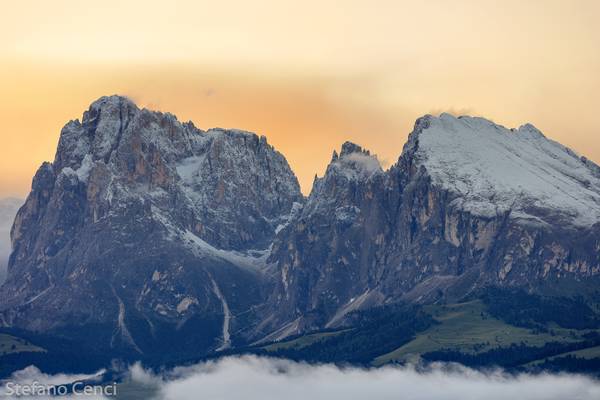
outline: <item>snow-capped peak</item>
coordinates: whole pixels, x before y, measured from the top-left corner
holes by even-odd
[[[457,194],[456,205],[476,215],[492,217],[510,211],[511,217],[537,223],[551,222],[550,218],[557,217],[579,226],[589,226],[600,221],[600,178],[596,171],[598,167],[587,160],[580,158],[575,152],[547,138],[531,124],[526,124],[517,129],[508,129],[483,118],[469,117],[457,117],[447,114],[443,114],[439,117],[427,116],[418,121],[412,139],[415,160],[427,170],[434,183]]]

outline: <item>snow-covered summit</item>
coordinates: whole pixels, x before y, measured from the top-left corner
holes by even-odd
[[[600,177],[597,166],[559,143],[548,139],[530,123],[515,129],[508,129],[483,118],[469,117],[455,117],[448,114],[443,114],[439,117],[427,116],[418,121],[407,146],[414,154],[415,161],[427,170],[434,183],[456,194],[455,205],[476,215],[490,217],[510,212],[511,218],[537,223],[549,223],[556,217],[577,226],[590,226],[600,221]]]

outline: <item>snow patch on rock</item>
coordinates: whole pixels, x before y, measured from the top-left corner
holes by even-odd
[[[88,179],[91,171],[93,167],[93,163],[91,154],[86,154],[82,161],[81,166],[74,172],[77,174],[78,178],[81,182],[87,182]]]
[[[194,298],[190,297],[186,297],[180,301],[176,308],[177,312],[180,314],[184,313],[188,310],[191,305],[196,304],[199,302]]]

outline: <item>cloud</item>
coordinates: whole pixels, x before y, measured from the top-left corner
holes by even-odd
[[[420,371],[414,367],[387,367],[375,369],[343,368],[332,365],[311,365],[284,360],[250,356],[238,358],[228,358],[187,368],[175,369],[161,384],[161,395],[163,400],[208,399],[241,399],[252,400],[283,399],[290,400],[345,399],[392,399],[415,400],[438,399],[446,400],[511,399],[591,399],[600,398],[600,383],[579,375],[524,375],[512,376],[499,370],[486,373],[456,365],[442,364],[436,365],[425,371]]]
[[[600,382],[586,376],[567,374],[526,374],[512,375],[500,370],[478,371],[455,364],[435,364],[426,368],[392,366],[368,369],[353,367],[341,367],[329,364],[313,365],[285,360],[251,356],[229,357],[188,367],[180,367],[156,374],[135,363],[129,370],[128,388],[137,388],[138,393],[154,393],[152,398],[158,400],[193,400],[200,399],[223,400],[318,400],[385,399],[420,400],[502,400],[508,399],[531,400],[562,400],[567,399],[588,400],[600,398]],[[48,376],[31,367],[14,375],[25,381],[35,378],[41,382],[45,379],[54,383],[75,380],[81,376]]]
[[[344,156],[341,161],[345,163],[350,162],[354,167],[355,172],[364,177],[369,177],[376,173],[382,171],[381,165],[379,161],[375,155],[369,155],[361,153],[352,153]],[[345,173],[348,174],[352,172],[346,170]]]
[[[11,251],[10,231],[17,212],[23,203],[25,201],[15,198],[7,198],[3,199],[0,199],[0,284],[4,283],[8,261]]]
[[[12,376],[4,381],[0,381],[0,398],[18,397],[39,400],[52,399],[56,398],[49,395],[53,392],[48,387],[67,385],[81,381],[94,382],[106,372],[102,369],[94,374],[62,374],[50,375],[44,373],[34,366],[30,366],[22,370],[13,373]],[[59,397],[70,399],[85,397],[87,399],[104,399],[104,397],[97,395],[84,396],[72,394]],[[37,395],[31,396],[24,396],[32,392],[25,391],[24,387],[30,388]]]
[[[447,113],[457,117],[459,116],[463,116],[467,115],[472,116],[476,114],[475,110],[470,107],[451,107],[447,108],[436,108],[432,109],[427,113],[435,116],[439,115],[443,113]]]

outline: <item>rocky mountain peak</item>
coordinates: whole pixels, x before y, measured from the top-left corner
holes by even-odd
[[[329,177],[340,176],[347,180],[361,180],[368,179],[374,175],[382,173],[383,171],[379,162],[375,155],[371,155],[369,151],[356,144],[349,142],[345,142],[342,146],[339,155],[334,151],[332,159],[326,171],[325,180]]]
[[[354,143],[347,141],[343,143],[341,148],[340,157],[342,157],[346,156],[350,154],[357,153],[368,155],[371,153],[367,150],[362,150],[364,149],[360,146]]]
[[[69,167],[75,169],[79,168],[85,156],[89,154],[90,162],[100,160],[107,164],[113,151],[117,148],[122,137],[123,132],[131,120],[140,113],[140,109],[128,98],[121,96],[114,95],[102,97],[91,104],[88,110],[84,112],[81,121],[73,120],[66,124],[61,133],[54,164],[59,171],[64,167]]]
[[[106,107],[123,107],[139,109],[133,100],[129,97],[122,95],[114,94],[112,95],[102,96],[91,103],[88,110],[99,110]]]

